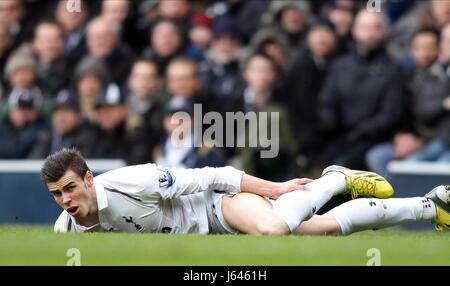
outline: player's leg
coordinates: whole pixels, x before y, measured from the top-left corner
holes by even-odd
[[[437,229],[450,228],[450,186],[439,186],[423,197],[387,199],[368,199],[370,198],[359,199],[347,202],[329,211],[326,215],[334,217],[339,224],[342,234],[346,235],[364,230],[379,229],[417,221],[429,221],[435,224]]]
[[[287,225],[273,210],[271,202],[267,199],[257,195],[248,193],[240,193],[232,197],[223,196],[222,203],[222,213],[225,220],[230,226],[242,233],[262,235],[277,234],[281,235],[291,233]]]
[[[360,195],[384,198],[392,196],[393,192],[392,186],[382,177],[375,173],[363,171],[357,171],[338,166],[330,166],[324,170],[322,177],[304,186],[310,191],[294,191],[283,195],[273,202],[274,212],[285,221],[292,233],[296,233],[297,229],[300,223],[309,219],[327,202],[335,195],[345,193],[350,193],[354,199]]]
[[[256,234],[283,234],[291,232],[295,234],[300,223],[309,219],[333,196],[340,193],[349,192],[355,197],[359,195],[368,195],[382,197],[391,196],[393,192],[391,186],[381,177],[374,173],[359,171],[355,171],[337,166],[332,166],[324,170],[322,177],[306,185],[308,191],[295,191],[282,195],[275,201],[270,202],[264,198],[243,193],[238,194],[232,198],[224,198],[222,202],[222,212],[226,221],[233,227],[243,233]],[[336,222],[333,223],[334,231],[336,230]]]
[[[309,220],[303,221],[295,231],[294,234],[301,235],[334,235],[334,236],[342,234],[340,226],[337,220],[332,216],[328,214],[322,215],[316,215],[312,216]]]

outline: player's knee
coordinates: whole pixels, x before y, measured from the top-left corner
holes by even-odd
[[[286,223],[280,219],[274,219],[269,219],[261,222],[256,225],[256,229],[255,234],[260,235],[280,235],[287,234],[290,232],[288,227]]]

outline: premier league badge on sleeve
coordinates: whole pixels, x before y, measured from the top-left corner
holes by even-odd
[[[162,188],[168,188],[172,186],[175,181],[175,177],[174,176],[170,171],[169,169],[159,169],[160,174],[159,175],[159,187]]]

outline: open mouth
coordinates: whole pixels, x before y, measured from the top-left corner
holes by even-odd
[[[79,207],[73,206],[75,207],[71,207],[67,209],[67,212],[72,216],[76,215],[78,213]]]

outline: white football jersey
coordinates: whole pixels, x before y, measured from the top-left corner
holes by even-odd
[[[229,194],[239,193],[241,180],[244,173],[232,167],[192,169],[163,168],[154,164],[146,164],[121,168],[104,173],[95,177],[94,182],[97,198],[99,213],[99,223],[94,226],[87,228],[76,223],[75,219],[64,210],[55,223],[54,232],[89,232],[102,231],[135,232],[191,233],[209,233],[209,228],[205,200],[202,192],[223,191]]]

